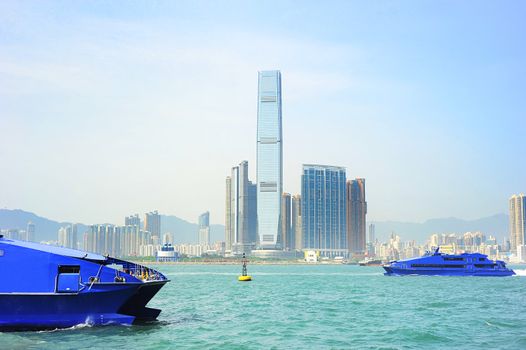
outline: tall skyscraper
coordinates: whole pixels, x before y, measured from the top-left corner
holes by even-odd
[[[509,211],[510,229],[510,233],[511,251],[516,252],[518,246],[522,246],[526,244],[526,196],[523,194],[519,194],[517,195],[513,195],[509,200]]]
[[[144,229],[146,231],[150,232],[152,236],[155,236],[160,237],[161,233],[161,217],[158,213],[158,211],[152,211],[154,212],[147,213],[145,214]]]
[[[35,224],[30,221],[29,223],[28,221],[26,233],[27,235],[27,241],[32,241],[34,242],[36,238],[35,235]]]
[[[260,71],[258,75],[257,142],[257,210],[258,226],[257,230],[259,240],[258,244],[260,249],[279,249],[280,231],[282,183],[283,174],[282,167],[282,110],[281,87],[281,73],[277,71]]]
[[[281,244],[284,249],[291,249],[291,243],[293,239],[291,231],[291,195],[288,193],[282,193],[281,217],[281,230],[282,236],[281,234],[282,239]]]
[[[349,249],[349,253],[363,253],[366,249],[366,221],[367,205],[365,197],[365,179],[360,179],[350,180],[347,183],[347,229]]]
[[[291,245],[290,249],[302,250],[302,227],[301,204],[301,195],[293,195],[291,202],[291,233],[293,236],[293,240],[291,240]]]
[[[228,176],[225,182],[226,187],[225,204],[225,250],[232,250],[232,243],[234,239],[233,237],[234,233],[233,234],[232,217],[232,177]]]
[[[369,232],[368,239],[368,243],[373,244],[374,244],[376,238],[375,235],[375,224],[373,223],[372,222],[369,226]]]
[[[249,180],[248,187],[248,232],[249,240],[255,247],[257,240],[257,185]]]
[[[231,250],[235,254],[250,253],[255,244],[256,235],[255,232],[257,210],[254,206],[258,204],[255,199],[256,191],[255,186],[248,179],[248,161],[243,161],[237,166],[232,168],[231,176],[226,178],[227,192],[225,227],[226,248]]]
[[[199,230],[198,233],[198,241],[199,245],[210,245],[210,235],[209,216],[209,212],[207,211],[199,216],[198,221]]]
[[[347,229],[346,218],[346,168],[321,165],[303,165],[301,205],[303,240],[303,249],[319,250],[321,255],[331,257],[348,255]]]

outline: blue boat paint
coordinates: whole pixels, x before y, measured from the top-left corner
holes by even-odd
[[[123,260],[75,250],[7,239],[0,237],[0,313],[0,330],[20,330],[66,328],[81,324],[100,325],[114,324],[129,325],[143,321],[149,321],[157,318],[161,310],[146,307],[147,304],[169,280],[158,271]],[[122,272],[108,265],[122,267]]]
[[[505,263],[499,260],[495,261],[488,259],[486,255],[478,253],[466,253],[453,255],[440,253],[438,247],[432,254],[428,253],[421,257],[414,258],[397,261],[393,261],[383,266],[386,275],[430,275],[434,276],[438,275],[451,276],[477,276],[481,277],[492,276],[502,277],[515,275],[514,271],[506,267]]]

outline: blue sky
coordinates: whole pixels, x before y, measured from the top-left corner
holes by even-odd
[[[470,219],[507,211],[507,200],[511,194],[526,191],[525,135],[526,131],[526,3],[519,1],[368,1],[364,2],[242,1],[172,1],[168,2],[68,1],[1,1],[0,6],[0,207],[21,208],[60,220],[120,223],[125,215],[155,210],[195,221],[200,213],[210,209],[212,223],[224,223],[224,180],[232,167],[246,158],[255,181],[257,70],[278,69],[282,71],[284,147],[284,190],[299,194],[301,163],[320,163],[347,167],[348,178],[365,177],[370,220],[422,221],[429,218],[453,216]]]

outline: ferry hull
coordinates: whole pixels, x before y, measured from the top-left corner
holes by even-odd
[[[384,270],[387,271],[383,274],[392,276],[415,275],[442,276],[464,276],[487,277],[503,277],[515,275],[515,273],[511,270],[497,271],[499,270],[485,270],[475,271],[463,270],[459,271],[455,270],[433,270],[429,269],[427,270],[423,269],[419,270],[413,269],[405,269],[397,268],[389,266],[383,266]]]
[[[136,284],[95,284],[89,292],[73,293],[0,293],[0,331],[40,330],[62,328],[67,328],[83,324],[96,326],[113,324],[120,325],[131,325],[135,323],[153,320],[159,315],[160,310],[145,307],[148,302],[167,281],[159,281]]]

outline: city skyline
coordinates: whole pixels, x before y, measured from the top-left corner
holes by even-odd
[[[204,207],[211,209],[213,223],[223,224],[224,180],[228,168],[243,158],[256,165],[255,79],[257,71],[278,67],[284,75],[284,129],[286,133],[283,190],[291,194],[300,192],[301,164],[307,162],[345,165],[349,178],[366,177],[368,184],[368,220],[422,221],[440,217],[478,218],[508,211],[505,202],[512,193],[524,192],[525,163],[517,162],[526,126],[521,105],[526,55],[522,42],[524,4],[515,3],[504,6],[487,3],[474,6],[452,2],[447,5],[412,3],[383,5],[379,4],[335,3],[321,9],[306,2],[299,17],[291,4],[260,5],[240,4],[234,12],[212,3],[204,7],[188,3],[176,5],[134,4],[116,11],[96,3],[89,9],[74,3],[59,5],[40,3],[1,2],[0,103],[3,107],[0,128],[6,131],[0,141],[5,171],[0,172],[0,207],[25,209],[65,221],[90,223],[119,221],[131,212],[145,212],[154,209],[194,221]],[[256,168],[252,166],[250,177],[256,179]],[[437,22],[447,8],[448,17]]]

